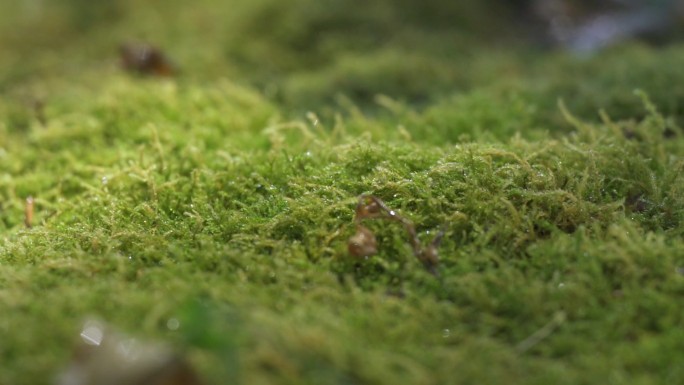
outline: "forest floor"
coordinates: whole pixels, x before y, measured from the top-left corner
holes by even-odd
[[[378,0],[376,9],[358,11],[334,1],[325,6],[302,0],[285,7],[274,1],[236,2],[231,7],[203,0],[189,10],[180,3],[113,1],[106,6],[74,0],[49,5],[30,2],[0,5],[0,253],[0,385],[49,384],[70,361],[84,323],[93,318],[141,341],[162,341],[183,353],[207,384],[642,384],[683,383],[684,315],[681,307],[684,285],[684,43],[655,47],[634,41],[583,57],[518,41],[502,43],[488,35],[480,46],[468,34],[450,30],[425,30],[419,22],[398,28]],[[367,257],[350,254],[348,242],[358,229],[354,214],[361,194],[371,194],[412,224],[424,250],[443,231],[433,275],[414,254],[406,228],[392,220],[364,219],[359,223],[376,237],[376,253]],[[159,46],[179,70],[174,77],[127,74],[118,63],[117,46],[128,41],[149,41]],[[354,25],[360,16],[370,24]]]

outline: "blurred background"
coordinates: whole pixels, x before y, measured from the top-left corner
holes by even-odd
[[[684,5],[682,0],[453,0],[197,0],[192,3],[176,0],[24,0],[1,2],[0,10],[0,93],[8,94],[27,87],[39,88],[49,80],[100,77],[102,73],[120,71],[116,47],[129,42],[145,42],[163,50],[179,68],[184,81],[211,81],[223,77],[257,88],[274,101],[288,106],[304,108],[334,102],[341,94],[360,104],[369,103],[379,92],[418,105],[443,95],[510,79],[565,76],[569,62],[591,63],[592,58],[626,44],[653,50],[678,41],[684,25]],[[591,64],[579,64],[579,73],[596,71]],[[540,55],[568,58],[555,60],[540,60]],[[642,54],[636,54],[635,61],[644,60]]]

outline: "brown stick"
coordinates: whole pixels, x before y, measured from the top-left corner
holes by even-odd
[[[34,213],[34,199],[31,195],[26,198],[25,207],[25,218],[24,222],[26,227],[29,228],[33,227],[32,226]]]

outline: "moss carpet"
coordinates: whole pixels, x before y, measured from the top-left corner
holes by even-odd
[[[140,339],[165,341],[184,353],[208,384],[655,384],[684,382],[684,313],[681,308],[684,291],[684,140],[681,126],[684,115],[684,44],[656,48],[633,42],[584,58],[524,44],[514,37],[497,44],[497,33],[480,27],[481,9],[446,9],[465,16],[459,31],[437,21],[440,2],[433,0],[413,20],[390,2],[376,1],[363,10],[334,1],[324,7],[302,0],[283,6],[274,1],[238,2],[230,6],[204,0],[190,10],[181,3],[115,1],[106,6],[73,0],[40,5],[2,4],[0,20],[0,116],[0,384],[48,384],[68,361],[84,321],[94,317]],[[377,239],[377,254],[367,258],[350,256],[347,241],[354,233],[354,212],[359,194],[373,194],[415,225],[419,240],[426,245],[442,230],[437,278],[414,257],[405,230],[389,221],[363,221]],[[124,73],[117,64],[116,45],[133,38],[157,42],[180,67],[179,76],[161,79]],[[30,229],[26,225],[26,198],[34,199]]]

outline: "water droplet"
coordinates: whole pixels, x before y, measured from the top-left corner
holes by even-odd
[[[442,336],[443,338],[447,338],[450,337],[450,329],[444,329],[442,332]]]
[[[319,120],[316,114],[310,111],[306,113],[306,116],[309,120],[313,126],[317,126],[319,124]]]
[[[80,334],[81,337],[86,344],[95,346],[99,346],[102,341],[104,334],[102,325],[96,322],[87,322],[84,326]]]
[[[138,342],[134,339],[129,339],[123,340],[119,342],[117,347],[118,353],[123,357],[129,360],[134,360],[138,358],[140,354],[140,350],[138,348]]]
[[[166,325],[169,330],[173,330],[174,331],[178,329],[180,325],[180,323],[178,319],[176,318],[169,318]]]

